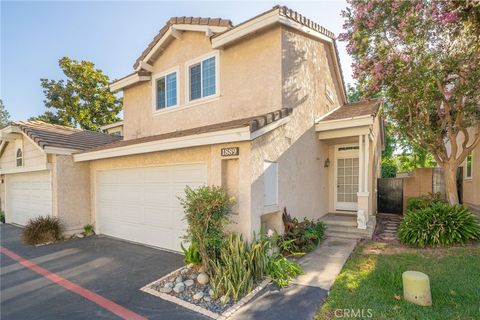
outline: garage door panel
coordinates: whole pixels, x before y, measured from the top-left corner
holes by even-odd
[[[121,223],[143,223],[143,208],[138,206],[138,204],[134,203],[125,203],[121,204],[120,203],[116,204],[104,204],[100,205],[99,210],[102,214],[100,217],[101,224],[106,225],[112,222],[117,221]]]
[[[153,168],[146,168],[145,171],[145,183],[167,183],[171,181],[172,177],[171,170],[169,170],[169,167],[157,167]]]
[[[183,197],[185,186],[189,185],[195,187],[206,184],[206,166],[202,164],[190,164],[155,167],[111,170],[99,172],[97,176],[97,217],[99,224],[99,232],[105,234],[124,239],[174,250],[180,252],[180,243],[186,227],[183,210],[178,197]]]
[[[182,230],[186,227],[184,221],[182,221],[183,217],[183,211],[180,215],[178,211],[176,212],[170,208],[163,208],[161,213],[155,208],[145,208],[145,220],[153,226],[161,226],[164,228],[172,230]]]
[[[205,179],[205,172],[200,171],[193,167],[186,167],[182,168],[174,169],[173,174],[173,179],[175,182],[194,183],[204,183]]]
[[[167,203],[173,205],[173,200],[171,196],[171,187],[169,186],[165,186],[161,185],[159,186],[149,185],[144,187],[144,201],[153,204],[157,203],[158,204],[165,204]]]
[[[51,215],[51,196],[50,171],[39,171],[37,172],[32,172],[8,175],[6,178],[6,210],[8,215],[13,222],[20,225],[25,225],[29,219],[42,215]]]
[[[102,187],[102,191],[103,190],[100,194],[99,200],[102,202],[114,202],[119,201],[122,203],[126,201],[129,202],[143,202],[143,189],[141,186],[121,185],[123,186],[115,185],[107,185]],[[119,195],[123,195],[120,199]]]

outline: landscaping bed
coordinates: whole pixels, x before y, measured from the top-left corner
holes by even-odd
[[[347,262],[332,288],[325,303],[317,315],[317,319],[337,319],[339,314],[345,314],[345,310],[363,310],[365,316],[369,311],[372,319],[478,319],[480,295],[478,290],[480,281],[480,243],[470,243],[464,246],[418,249],[392,243],[388,244],[370,241],[359,246]],[[407,270],[414,270],[426,273],[430,278],[433,307],[422,307],[403,301],[402,273]]]
[[[173,296],[206,309],[212,312],[220,315],[234,304],[232,300],[228,298],[220,299],[221,298],[216,299],[210,285],[204,282],[200,283],[198,277],[201,273],[203,278],[206,274],[199,272],[198,268],[194,266],[185,266],[171,274],[148,286],[153,290]]]
[[[274,231],[267,232],[262,228],[258,234],[254,233],[249,241],[244,239],[242,234],[226,231],[226,226],[232,222],[229,215],[233,201],[221,187],[205,186],[197,189],[185,188],[185,198],[180,200],[184,208],[187,227],[183,242],[180,246],[184,253],[185,266],[158,280],[145,286],[142,290],[212,318],[227,317],[252,298],[272,280],[278,287],[285,287],[297,276],[303,273],[302,267],[293,259],[317,248],[324,236],[325,226],[321,221],[304,219],[300,221],[290,217],[284,209],[283,219],[285,232],[281,236]]]

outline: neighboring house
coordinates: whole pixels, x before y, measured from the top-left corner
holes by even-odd
[[[1,208],[6,214],[6,221],[23,225],[31,218],[41,215],[51,215],[59,217],[63,223],[68,234],[81,231],[84,225],[91,222],[90,213],[90,186],[89,163],[74,163],[72,153],[81,151],[116,141],[119,137],[62,126],[48,124],[41,121],[30,121],[13,123],[0,131],[0,169],[1,179],[0,192]]]
[[[178,199],[186,186],[221,185],[236,199],[231,229],[241,232],[249,239],[262,225],[282,231],[281,213],[284,206],[293,217],[324,218],[330,213],[343,213],[342,219],[356,226],[372,231],[376,212],[376,179],[380,173],[380,157],[383,144],[383,122],[378,113],[381,102],[377,100],[348,104],[337,51],[333,33],[288,8],[278,6],[234,27],[229,20],[205,18],[171,18],[136,61],[133,73],[111,84],[112,91],[123,91],[124,107],[123,140],[73,154],[76,165],[87,165],[90,171],[91,219],[98,233],[178,251],[185,226],[183,211]]]
[[[123,136],[123,121],[121,121],[107,125],[102,126],[101,129],[103,133],[114,135]]]

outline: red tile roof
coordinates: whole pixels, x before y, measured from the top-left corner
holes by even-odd
[[[111,135],[98,132],[84,130],[65,126],[51,124],[41,121],[35,120],[33,121],[23,121],[15,122],[11,125],[17,126],[29,137],[42,148],[49,147],[67,148],[68,149],[84,150],[110,143],[120,140],[123,137]]]

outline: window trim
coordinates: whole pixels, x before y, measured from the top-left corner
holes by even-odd
[[[185,64],[185,106],[194,105],[209,101],[220,96],[220,60],[219,49],[188,61]],[[207,96],[192,100],[190,100],[190,67],[196,64],[200,63],[202,66],[202,62],[215,56],[215,94]],[[202,73],[203,69],[201,69],[201,83],[203,84],[203,77]],[[201,91],[203,96],[203,85]]]
[[[24,165],[24,155],[23,148],[20,146],[18,146],[15,151],[15,167],[23,167]],[[21,164],[19,166],[18,161],[21,160]],[[18,156],[18,152],[20,151],[20,156]]]
[[[264,196],[263,203],[264,211],[270,212],[272,211],[276,211],[276,210],[279,206],[279,165],[278,161],[273,161],[264,159],[263,164],[263,175],[266,171],[266,167],[264,166],[268,163],[270,163],[270,165],[275,165],[276,184],[275,187],[275,202],[277,203],[271,204],[267,204],[266,205],[265,200],[266,183],[264,179]],[[264,178],[265,180],[265,175]]]
[[[473,178],[473,162],[474,158],[473,155],[473,151],[470,151],[467,155],[466,160],[465,158],[464,169],[464,180],[472,180]],[[468,167],[468,156],[470,155],[472,160],[471,161],[471,167],[470,176],[467,175],[468,170],[467,165]]]
[[[180,83],[179,75],[180,77],[179,65],[172,68],[155,74],[151,76],[152,98],[152,108],[154,114],[162,113],[181,106],[180,101],[180,94],[179,87],[180,89],[179,81]],[[171,74],[176,72],[176,104],[171,106],[166,106],[162,109],[158,109],[156,104],[157,100],[157,92],[156,83],[159,78],[165,77],[165,84],[166,82],[166,76]],[[165,96],[165,101],[167,98]],[[165,90],[166,93],[166,87]]]

